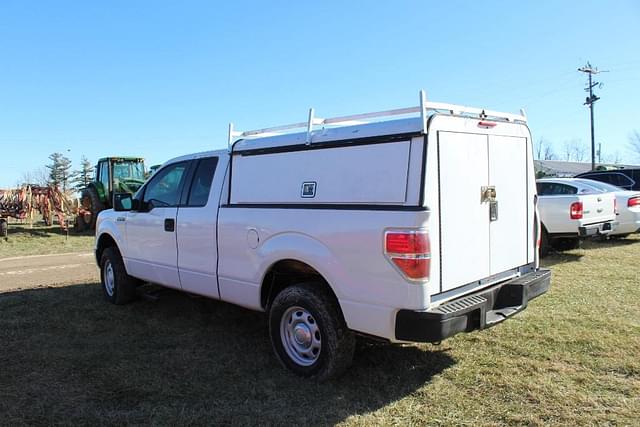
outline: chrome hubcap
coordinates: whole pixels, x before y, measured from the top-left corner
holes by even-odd
[[[316,362],[320,354],[321,348],[321,335],[317,323],[311,313],[304,308],[295,306],[286,310],[281,319],[280,326],[280,333],[283,346],[288,356],[297,364],[303,366],[309,366]]]
[[[114,295],[115,281],[115,277],[112,265],[110,261],[107,261],[104,270],[104,284],[106,293],[111,297]]]

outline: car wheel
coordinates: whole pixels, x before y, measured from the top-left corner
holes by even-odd
[[[559,238],[553,241],[552,245],[555,249],[563,251],[568,250],[577,249],[580,243],[579,238]]]
[[[133,301],[136,297],[136,288],[138,284],[138,280],[128,275],[126,272],[123,261],[119,252],[116,247],[109,247],[103,251],[100,264],[101,270],[101,282],[104,295],[107,300],[112,303],[118,305],[122,305]]]
[[[543,226],[542,225],[542,230],[540,246],[539,251],[539,257],[542,258],[546,257],[548,255],[550,247],[549,246],[549,238],[548,233],[545,227]]]
[[[271,341],[275,352],[282,365],[299,376],[316,379],[321,382],[337,377],[345,371],[352,362],[356,343],[354,334],[347,328],[342,315],[333,296],[326,291],[321,283],[303,283],[286,288],[277,295],[270,307],[269,314],[269,329]]]

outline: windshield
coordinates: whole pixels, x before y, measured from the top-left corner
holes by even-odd
[[[123,180],[138,180],[142,181],[145,179],[144,174],[144,163],[140,162],[122,161],[124,162],[115,162],[113,165],[113,175],[114,179]]]

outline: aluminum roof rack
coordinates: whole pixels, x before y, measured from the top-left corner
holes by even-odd
[[[476,116],[481,119],[492,119],[510,122],[519,122],[526,123],[527,119],[524,110],[520,109],[520,114],[513,114],[451,104],[434,102],[427,102],[425,91],[421,89],[419,97],[420,101],[419,106],[359,114],[322,119],[315,116],[314,108],[310,108],[307,121],[247,131],[239,131],[235,130],[233,123],[229,123],[228,136],[228,148],[230,152],[235,141],[246,138],[253,138],[271,136],[285,133],[290,130],[306,128],[306,144],[310,145],[314,126],[337,125],[352,125],[356,123],[371,123],[369,119],[407,115],[419,113],[422,120],[422,130],[426,134],[428,116],[428,112],[446,112],[452,115]]]

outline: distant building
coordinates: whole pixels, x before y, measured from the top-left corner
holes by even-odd
[[[557,177],[572,177],[583,172],[587,172],[591,170],[591,163],[579,162],[574,162],[551,160],[534,160],[536,175],[540,177],[542,176]],[[640,168],[640,166],[636,165],[610,164],[602,164],[596,163],[596,170],[609,170],[629,168]]]

